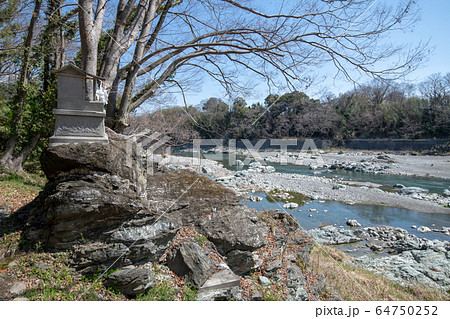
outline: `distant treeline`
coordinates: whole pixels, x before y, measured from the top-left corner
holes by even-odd
[[[437,74],[431,76],[419,86],[420,95],[413,94],[415,87],[403,84],[374,82],[336,97],[329,97],[322,101],[310,98],[302,92],[292,92],[281,96],[270,94],[263,102],[250,105],[242,98],[238,98],[230,105],[217,98],[210,98],[202,106],[201,110],[190,106],[188,109],[176,108],[167,109],[150,115],[134,118],[134,128],[140,124],[157,128],[166,127],[166,134],[171,135],[180,141],[194,137],[209,138],[239,139],[272,138],[311,138],[341,140],[351,138],[448,138],[450,134],[450,73],[444,76]]]

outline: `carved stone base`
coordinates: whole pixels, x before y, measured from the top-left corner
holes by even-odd
[[[54,135],[49,140],[51,145],[63,143],[92,142],[108,142],[108,138],[105,132],[104,119],[106,115],[104,111],[71,110],[67,109],[54,109],[53,112],[56,118]]]

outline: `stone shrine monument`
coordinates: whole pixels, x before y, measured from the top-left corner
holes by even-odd
[[[85,72],[72,63],[57,70],[53,71],[57,76],[57,83],[58,87],[57,98],[57,108],[53,110],[55,117],[55,129],[54,134],[50,139],[50,145],[65,143],[90,142],[108,142],[108,138],[105,132],[105,126],[104,121],[106,114],[104,107],[106,96],[102,84],[103,78],[89,74]]]

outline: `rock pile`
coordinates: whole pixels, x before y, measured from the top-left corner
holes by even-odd
[[[430,287],[435,287],[443,291],[450,291],[450,243],[446,241],[430,240],[416,237],[401,228],[389,226],[368,227],[355,230],[337,228],[333,226],[326,226],[308,231],[317,242],[329,245],[336,245],[362,241],[359,246],[364,245],[376,253],[385,253],[380,255],[366,254],[355,259],[355,263],[362,268],[384,275],[389,279],[402,285],[421,284]]]
[[[400,188],[397,194],[410,197],[414,199],[424,200],[436,203],[445,206],[450,207],[450,200],[446,194],[448,190],[444,190],[442,195],[435,193],[429,193],[428,189],[417,187],[406,187],[400,184],[395,184],[393,188]]]
[[[437,252],[446,252],[450,251],[450,242],[435,240],[429,240],[424,238],[420,238],[399,227],[385,226],[380,226],[376,227],[371,227],[355,230],[353,234],[367,241],[367,246],[374,251],[381,252],[385,252],[393,254],[397,254],[409,250],[431,250]]]
[[[338,228],[334,226],[330,225],[322,227],[312,229],[308,232],[314,239],[316,242],[328,245],[335,245],[352,243],[357,242],[363,240],[356,236],[352,231],[348,229]]]
[[[363,256],[355,259],[356,264],[364,268],[384,275],[389,279],[401,285],[408,286],[412,284],[421,284],[430,287],[434,287],[448,293],[450,287],[450,279],[449,252],[438,252],[431,249],[421,250],[414,249],[404,251],[400,254],[378,258],[372,258],[367,256]]]

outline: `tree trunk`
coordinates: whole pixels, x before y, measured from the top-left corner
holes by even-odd
[[[139,71],[140,67],[139,62],[142,58],[145,52],[147,39],[149,37],[153,19],[154,19],[157,7],[157,1],[152,1],[144,19],[143,26],[137,42],[133,58],[132,65],[128,72],[126,80],[119,110],[119,117],[117,122],[115,126],[118,131],[122,131],[126,127],[128,126],[129,107],[131,103],[132,96],[135,86],[137,75]]]
[[[28,29],[27,36],[24,43],[24,49],[23,53],[21,71],[20,70],[19,80],[17,84],[17,92],[13,102],[14,102],[13,116],[12,117],[11,135],[14,136],[17,134],[17,129],[20,125],[22,121],[22,115],[23,107],[26,91],[24,86],[28,83],[29,71],[29,60],[31,51],[32,43],[35,33],[35,29],[38,19],[42,4],[42,0],[35,0],[35,6],[30,23]]]
[[[0,159],[0,165],[13,170],[22,170],[23,162],[32,150],[32,148],[27,154],[23,153],[20,157],[15,156],[14,150],[19,140],[20,140],[19,129],[22,123],[22,116],[26,95],[25,85],[27,84],[29,75],[29,61],[33,39],[35,34],[35,30],[42,4],[42,0],[35,0],[35,5],[28,29],[27,36],[24,43],[24,47],[22,59],[22,63],[18,82],[16,95],[13,99],[12,115],[10,125],[10,137],[6,145],[6,149]],[[37,144],[36,140],[33,147]]]
[[[14,147],[17,141],[16,137],[9,140],[5,152],[0,160],[0,165],[4,167],[18,172],[23,171],[23,165],[28,157],[36,146],[40,138],[40,134],[33,137],[30,143],[21,150],[18,154],[14,154]]]
[[[108,102],[106,106],[106,123],[105,123],[109,128],[113,129],[116,118],[117,107],[118,87],[121,81],[121,78],[119,74],[117,74],[110,91],[108,97]],[[119,65],[118,64],[117,69],[119,69]]]

